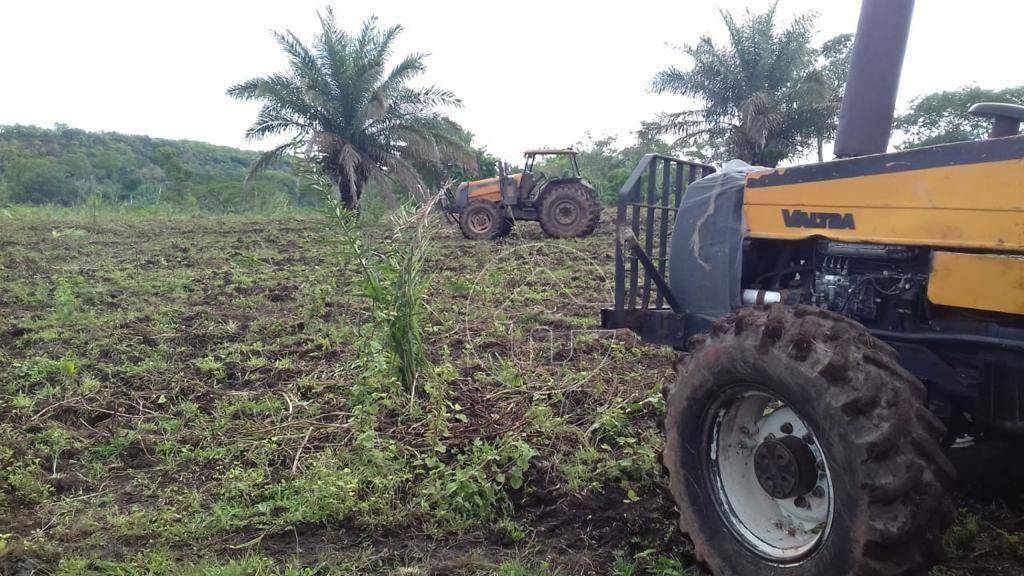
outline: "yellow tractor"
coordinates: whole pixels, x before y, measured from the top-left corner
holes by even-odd
[[[556,239],[587,236],[596,229],[600,218],[600,208],[595,188],[581,175],[575,149],[530,149],[524,153],[525,165],[522,173],[508,174],[508,166],[500,162],[498,177],[462,183],[457,187],[453,197],[446,200],[444,209],[457,220],[464,237],[474,240],[497,239],[509,235],[515,221],[538,221],[545,234]],[[537,159],[550,156],[567,156],[572,170],[557,177],[549,176],[536,169]]]
[[[767,170],[735,161],[718,168],[659,155],[645,156],[619,193],[614,306],[601,312],[605,329],[630,329],[646,341],[681,350],[675,382],[667,386],[664,459],[682,530],[692,539],[697,557],[718,576],[924,575],[942,553],[942,535],[953,519],[955,476],[1003,480],[1024,457],[1024,136],[1019,134],[1024,107],[1000,103],[976,104],[970,112],[993,120],[989,139],[887,153],[896,95],[914,0],[863,0],[837,136],[835,161]]]

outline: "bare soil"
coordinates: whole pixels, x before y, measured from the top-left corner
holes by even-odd
[[[535,224],[518,225],[510,238],[497,243],[465,241],[455,228],[438,227],[428,256],[430,286],[423,332],[432,369],[413,400],[378,367],[372,309],[357,287],[358,273],[340,249],[337,235],[319,217],[187,219],[89,218],[55,219],[39,213],[0,220],[0,574],[172,574],[196,567],[214,574],[263,574],[288,568],[313,574],[696,574],[688,541],[678,533],[660,462],[661,385],[672,377],[672,352],[642,345],[631,334],[596,331],[600,307],[611,299],[614,250],[610,211],[594,236],[583,240],[547,240]],[[933,575],[1007,575],[1024,573],[1024,502],[1002,493],[960,498],[961,516],[949,558]],[[383,235],[384,222],[367,234]],[[527,450],[526,467],[515,461]]]

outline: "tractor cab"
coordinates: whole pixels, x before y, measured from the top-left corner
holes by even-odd
[[[562,179],[571,177],[582,178],[577,159],[577,152],[571,148],[565,149],[545,149],[527,150],[524,154],[525,161],[524,170],[524,178],[532,182],[534,186],[541,184],[548,177],[542,172],[535,169],[536,162],[538,157],[561,156],[568,156],[571,169],[561,175]]]
[[[524,152],[525,163],[524,168],[524,173],[534,173],[535,164],[538,157],[559,156],[568,156],[570,161],[571,169],[571,174],[567,173],[565,176],[571,176],[581,177],[581,172],[577,160],[577,151],[571,148],[563,149],[540,149],[528,150]],[[540,172],[535,173],[542,174]]]
[[[518,174],[507,175],[507,165],[499,164],[499,173],[502,179],[502,198],[506,205],[510,206],[530,203],[536,199],[536,192],[542,190],[549,178],[544,172],[535,169],[538,158],[554,156],[569,156],[571,169],[560,177],[582,179],[576,156],[577,152],[571,148],[564,149],[536,149],[524,151],[524,171]]]

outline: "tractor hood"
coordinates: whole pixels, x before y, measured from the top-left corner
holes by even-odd
[[[499,182],[499,177],[488,178],[460,183],[455,193],[454,211],[459,212],[468,206],[469,202],[476,199],[485,199],[494,202],[499,202],[501,198]],[[520,174],[512,174],[510,177],[518,183],[522,176],[521,172]]]

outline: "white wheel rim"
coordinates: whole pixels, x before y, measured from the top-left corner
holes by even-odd
[[[834,512],[834,492],[825,454],[813,433],[797,413],[767,393],[748,389],[720,404],[711,415],[710,458],[709,472],[716,508],[734,535],[745,545],[762,557],[781,564],[797,563],[808,558],[829,535]],[[809,494],[786,499],[775,499],[762,488],[754,472],[754,452],[760,444],[771,437],[783,436],[783,424],[792,425],[791,435],[807,440],[818,469],[817,483]]]
[[[477,233],[485,233],[491,226],[491,219],[490,215],[482,211],[471,214],[470,219],[470,227]]]

